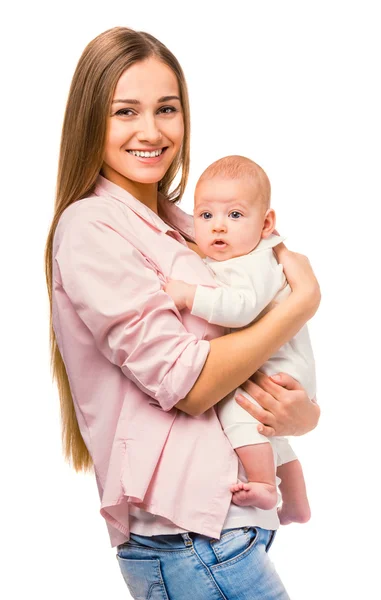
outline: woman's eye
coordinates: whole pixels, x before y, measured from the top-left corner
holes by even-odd
[[[132,110],[130,109],[128,109],[124,108],[126,109],[121,109],[116,112],[116,115],[121,116],[130,116],[130,114],[134,114]]]
[[[161,107],[158,112],[161,114],[171,114],[178,111],[177,110],[176,108],[171,106],[164,106],[166,107]],[[124,109],[119,109],[115,114],[118,116],[130,116],[135,114],[133,110],[126,108],[122,108]]]
[[[240,215],[241,216],[243,215],[238,211],[232,211],[230,214],[230,216],[234,219],[239,219]]]
[[[177,110],[175,107],[171,106],[164,106],[166,107],[161,107],[159,110],[159,112],[166,114],[170,114],[174,112],[177,112]]]
[[[201,217],[204,219],[210,219],[212,217],[211,213],[207,212],[205,212],[201,214]]]

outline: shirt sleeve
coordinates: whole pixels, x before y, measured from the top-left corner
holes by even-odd
[[[205,319],[210,323],[235,328],[244,327],[253,321],[273,299],[283,284],[284,280],[283,268],[279,264],[272,272],[261,267],[261,262],[252,262],[248,259],[231,264],[227,268],[226,272],[217,272],[216,281],[221,286],[214,288],[198,285],[196,289],[192,310],[192,314]]]
[[[63,289],[80,318],[93,335],[97,348],[108,360],[119,367],[125,376],[132,380],[143,391],[158,402],[164,411],[169,410],[191,390],[204,365],[211,345],[205,340],[199,340],[182,325],[181,316],[171,298],[163,291],[157,274],[147,258],[117,231],[107,223],[97,220],[83,222],[84,218],[75,218],[61,226],[57,243],[58,249],[55,256],[55,272]]]

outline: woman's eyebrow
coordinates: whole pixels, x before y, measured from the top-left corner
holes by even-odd
[[[112,104],[117,103],[126,103],[130,104],[137,105],[141,104],[139,100],[133,99],[116,99],[112,101]],[[172,100],[179,100],[180,102],[180,98],[177,96],[174,95],[170,96],[164,96],[158,99],[158,103],[166,102]]]

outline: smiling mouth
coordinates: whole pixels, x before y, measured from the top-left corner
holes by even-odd
[[[163,154],[167,149],[167,146],[162,148],[150,151],[132,150],[127,150],[128,153],[134,156],[141,158],[152,158],[157,157]]]

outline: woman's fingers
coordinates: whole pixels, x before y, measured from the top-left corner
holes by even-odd
[[[287,389],[288,390],[302,390],[303,388],[297,380],[296,380],[291,376],[285,373],[278,373],[270,378],[272,382],[274,382],[283,388]]]
[[[286,395],[283,390],[301,390],[303,389],[299,382],[289,375],[285,373],[279,373],[272,376],[266,376],[262,371],[258,371],[252,376],[252,380],[256,383],[258,387],[278,401],[284,400]]]
[[[275,429],[271,426],[271,422],[275,424],[274,417],[271,413],[254,404],[243,395],[237,394],[236,399],[237,403],[249,413],[253,417],[260,422],[257,426],[258,432],[267,437],[275,436]]]
[[[257,371],[252,377],[251,380],[266,394],[272,397],[276,401],[278,401],[284,390],[280,382],[276,382],[271,378],[266,375],[261,371]]]
[[[253,398],[259,403],[261,407],[272,413],[275,408],[276,401],[271,392],[262,388],[262,384],[258,385],[251,380],[247,380],[241,387]],[[258,383],[261,382],[259,378]],[[273,384],[274,386],[277,384]]]
[[[279,401],[285,399],[285,395],[284,390],[302,390],[303,388],[298,381],[286,373],[278,373],[268,376],[258,370],[253,376],[253,380],[259,387]]]
[[[284,242],[281,242],[273,248],[274,253],[275,252],[277,259],[279,263],[282,263],[282,258],[288,250]]]
[[[274,428],[268,426],[262,425],[258,425],[257,428],[259,432],[260,433],[265,436],[267,437],[271,437],[275,435],[275,431]]]
[[[310,293],[312,297],[316,298],[315,300],[320,302],[320,289],[314,273],[308,258],[304,255],[288,250],[284,243],[279,243],[274,249],[278,262],[282,264],[287,279],[293,291],[299,288],[306,293]]]
[[[320,414],[320,409],[318,405],[310,400],[306,391],[299,383],[288,374],[280,373],[270,378],[258,371],[253,377],[255,383],[249,380],[241,386],[258,404],[252,402],[244,397],[237,395],[237,402],[264,426],[262,432],[258,424],[258,431],[266,436],[278,435],[276,436],[301,435],[311,430],[317,425]],[[275,384],[274,379],[280,382]]]

